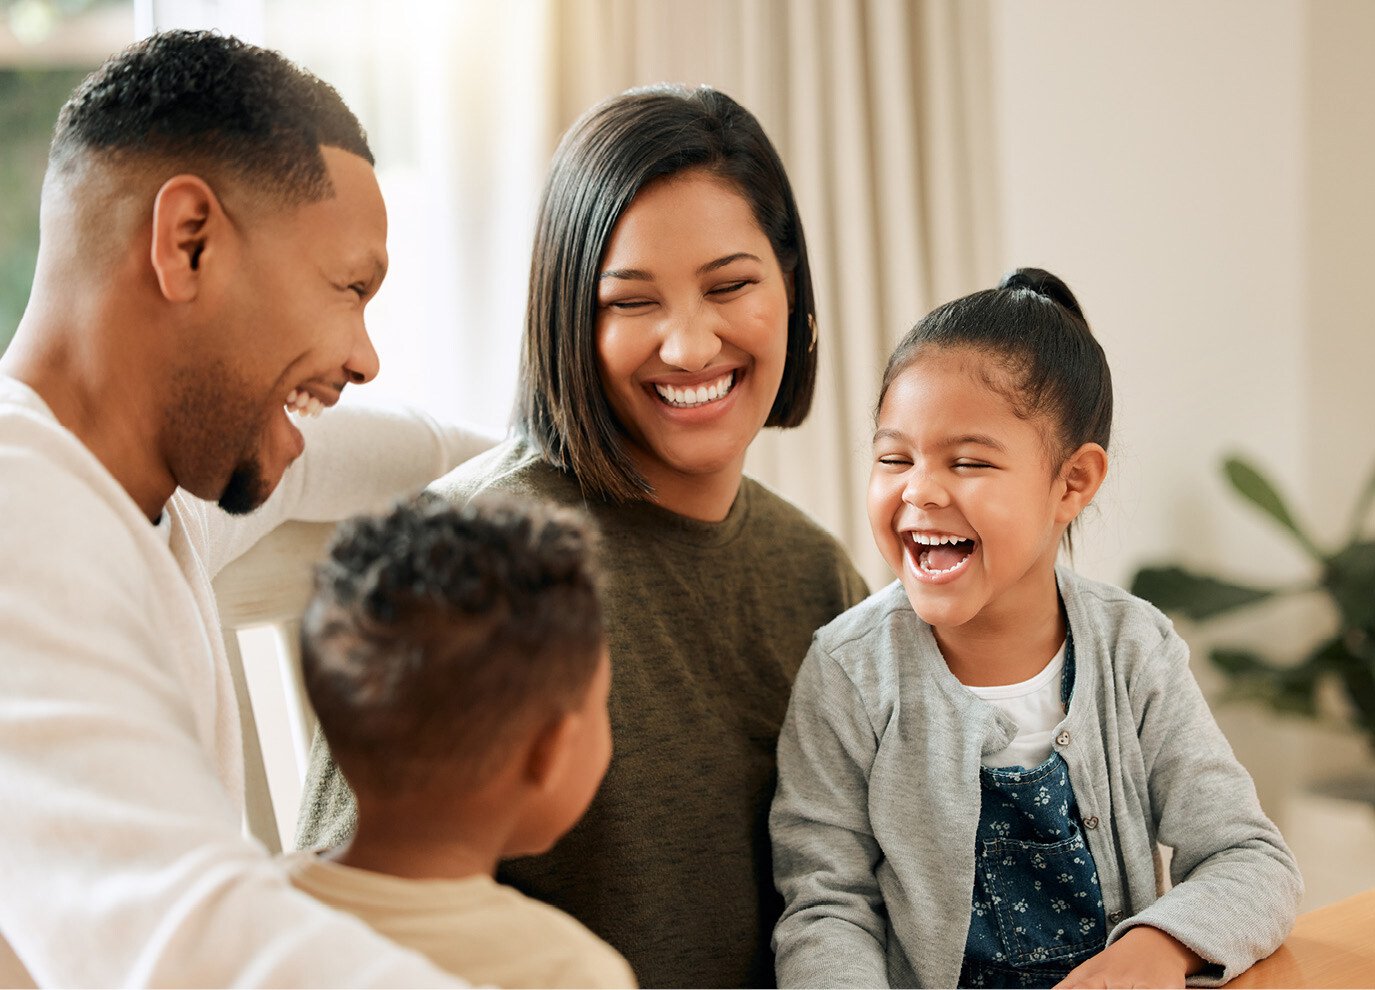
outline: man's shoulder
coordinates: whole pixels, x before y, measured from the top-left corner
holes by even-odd
[[[463,504],[480,495],[501,494],[541,498],[565,504],[574,504],[581,501],[580,491],[575,479],[555,467],[546,460],[535,445],[520,437],[511,437],[485,452],[467,461],[430,485],[429,490],[457,504]]]
[[[128,497],[89,451],[42,407],[6,395],[0,378],[0,476],[6,480],[0,487],[0,518],[9,529],[21,527],[42,532],[43,520],[67,517],[77,520],[116,511],[118,496]]]

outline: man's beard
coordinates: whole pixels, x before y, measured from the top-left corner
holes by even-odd
[[[183,373],[173,388],[174,401],[168,406],[169,424],[180,467],[177,483],[200,498],[214,499],[224,511],[237,515],[247,514],[261,505],[271,493],[257,455],[269,418],[276,411],[263,400],[249,398],[253,391],[222,362],[214,366]],[[225,463],[234,465],[218,494],[212,488]]]
[[[261,506],[271,493],[262,477],[261,467],[256,461],[246,460],[235,467],[223,491],[217,501],[218,506],[227,513],[234,515],[248,514]]]

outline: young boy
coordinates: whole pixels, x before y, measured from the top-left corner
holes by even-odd
[[[317,573],[315,594],[302,623],[305,686],[337,765],[357,796],[358,828],[349,843],[330,851],[292,853],[285,858],[295,885],[478,985],[513,987],[635,987],[635,977],[623,958],[574,919],[493,879],[499,859],[545,852],[584,814],[610,762],[611,742],[607,703],[611,674],[592,569],[590,533],[575,514],[539,504],[484,500],[461,508],[425,496],[379,517],[361,517],[342,525]]]

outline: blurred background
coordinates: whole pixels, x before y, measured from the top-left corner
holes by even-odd
[[[1375,217],[1375,5],[1362,0],[1145,0],[1108,4],[1084,0],[522,0],[0,0],[0,349],[23,313],[36,252],[38,192],[52,123],[69,90],[110,52],[159,27],[213,27],[280,50],[335,84],[369,130],[390,215],[391,274],[369,314],[384,370],[370,393],[504,430],[512,399],[534,212],[550,155],[562,130],[586,107],[629,86],[662,80],[713,84],[758,114],[787,163],[803,213],[817,281],[823,374],[807,425],[756,443],[748,469],[815,515],[845,542],[874,587],[890,579],[871,544],[863,509],[872,403],[883,364],[895,340],[933,304],[995,283],[1006,269],[1029,264],[1054,270],[1072,286],[1111,360],[1118,397],[1110,482],[1076,535],[1074,565],[1089,576],[1129,586],[1139,567],[1170,561],[1246,584],[1310,588],[1322,566],[1226,485],[1222,457],[1241,453],[1271,479],[1319,550],[1334,552],[1353,528],[1352,509],[1375,464],[1375,291],[1368,285]],[[1238,686],[1206,658],[1216,644],[1243,645],[1283,665],[1303,657],[1337,626],[1337,612],[1322,594],[1298,593],[1207,623],[1180,622],[1220,721],[1302,862],[1309,909],[1375,884],[1375,760],[1335,680],[1286,717],[1258,704],[1220,702]]]

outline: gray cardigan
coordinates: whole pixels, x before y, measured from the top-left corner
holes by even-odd
[[[778,986],[954,986],[958,978],[969,924],[980,803],[978,766],[982,755],[1005,748],[1016,728],[1009,717],[966,690],[948,670],[929,627],[913,611],[900,584],[895,582],[819,630],[798,676],[779,743],[779,783],[770,818],[776,884],[787,903],[774,935]],[[1251,778],[1232,754],[1188,667],[1188,649],[1159,610],[1119,589],[1090,581],[1060,567],[1056,574],[1075,645],[1076,682],[1069,710],[1054,743],[1068,765],[1085,835],[1097,866],[1112,941],[1135,925],[1152,925],[1176,937],[1212,964],[1189,982],[1212,986],[1230,979],[1277,948],[1292,927],[1303,885],[1294,858],[1259,805]],[[1161,874],[1157,843],[1173,848],[1169,890]]]

